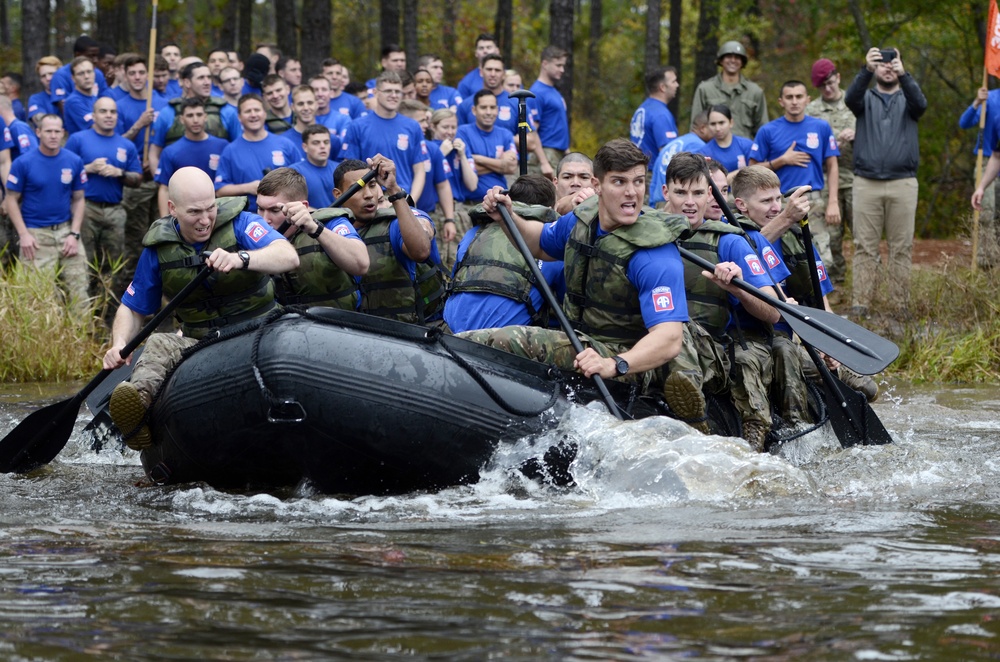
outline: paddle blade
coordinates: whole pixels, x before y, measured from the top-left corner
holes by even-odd
[[[834,358],[852,370],[863,375],[872,375],[881,372],[899,356],[899,349],[894,343],[838,315],[823,310],[801,307],[799,316],[785,313],[783,317],[796,334],[806,343]]]
[[[78,396],[49,405],[30,414],[0,441],[0,473],[24,473],[49,462],[57,456],[65,446],[73,431],[82,399]]]
[[[836,387],[836,392],[832,392],[824,381],[822,386],[831,425],[842,446],[846,448],[856,445],[879,445],[891,443],[892,439],[863,394],[850,388],[835,376],[831,375],[833,383]]]

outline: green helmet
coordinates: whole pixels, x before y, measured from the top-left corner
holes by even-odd
[[[720,46],[717,55],[717,63],[719,63],[724,56],[734,54],[740,56],[745,67],[748,61],[748,57],[746,49],[743,44],[738,41],[727,41]]]

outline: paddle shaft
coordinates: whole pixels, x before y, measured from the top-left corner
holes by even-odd
[[[519,164],[519,175],[526,175],[528,171],[527,166],[528,153],[527,142],[527,110],[526,99],[537,96],[529,90],[516,90],[511,96],[518,100],[518,122],[519,152],[518,156]]]
[[[152,0],[152,13],[149,40],[147,67],[148,78],[146,88],[146,109],[147,113],[152,107],[153,95],[153,74],[156,52],[158,0]],[[144,136],[143,155],[142,153],[143,164],[148,163],[148,155],[151,129],[150,131],[150,125],[147,125]]]
[[[509,212],[504,204],[498,203],[497,208],[508,231],[525,260],[547,304],[556,316],[561,328],[566,334],[574,350],[579,354],[585,350],[577,335],[540,270],[536,261]],[[623,421],[622,414],[599,374],[594,374],[592,377],[611,414]]]
[[[345,202],[369,183],[371,179],[377,175],[377,170],[373,169],[366,173],[360,180],[354,183],[328,206],[333,208],[342,207]],[[287,219],[277,228],[277,232],[282,235],[291,227],[291,221]]]
[[[86,398],[114,370],[105,368],[92,379],[79,393],[64,402],[58,413],[41,424],[36,432],[23,441],[21,449],[3,449],[5,454],[10,453],[12,457],[9,463],[4,467],[4,471],[24,471],[39,465],[37,459],[31,461],[31,451],[41,442],[47,440],[47,435],[57,432],[67,421],[76,419],[80,405]],[[203,266],[199,273],[144,326],[121,350],[121,357],[128,357],[186,298],[197,287],[212,273],[213,269]],[[10,439],[13,444],[32,431],[18,430],[23,425],[29,424],[30,418],[24,421],[0,441],[0,448]],[[69,439],[72,427],[65,431],[65,439],[54,441],[61,449]]]

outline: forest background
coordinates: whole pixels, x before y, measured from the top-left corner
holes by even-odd
[[[974,185],[976,131],[961,131],[956,122],[981,85],[988,0],[933,2],[926,0],[653,0],[497,0],[488,3],[459,0],[337,0],[159,0],[157,14],[158,46],[173,40],[185,54],[203,54],[216,45],[248,55],[259,42],[271,42],[303,61],[304,72],[317,71],[319,60],[332,54],[350,68],[353,80],[364,80],[377,73],[380,48],[389,42],[403,45],[411,65],[419,54],[434,52],[445,61],[446,81],[453,85],[473,66],[474,39],[481,32],[495,32],[507,63],[520,71],[527,86],[537,75],[540,51],[551,42],[572,52],[561,88],[571,109],[573,149],[591,154],[607,139],[627,135],[631,113],[644,98],[643,73],[663,63],[678,67],[681,87],[671,106],[683,133],[689,127],[691,98],[698,81],[716,74],[715,54],[720,43],[734,38],[745,44],[752,57],[744,73],[763,87],[772,119],[781,114],[776,95],[785,79],[809,80],[811,64],[821,56],[836,62],[846,90],[871,45],[899,49],[906,70],[919,82],[930,104],[920,123],[920,193],[916,231],[920,238],[966,235],[972,222],[968,200]],[[73,40],[83,32],[122,51],[147,53],[153,4],[139,0],[0,0],[0,55],[3,70],[25,71],[24,97],[39,89],[31,63],[51,52],[68,61]]]

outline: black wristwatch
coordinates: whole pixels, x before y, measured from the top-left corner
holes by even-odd
[[[249,266],[250,256],[248,252],[244,250],[240,250],[237,254],[243,262],[242,270],[247,270]]]
[[[322,223],[317,222],[317,228],[315,232],[307,234],[309,237],[317,240],[322,233],[325,227]]]
[[[617,355],[613,357],[616,365],[615,367],[617,376],[623,376],[628,373],[630,367],[628,362],[619,355]]]
[[[406,198],[408,194],[405,190],[401,189],[398,193],[388,196],[387,200],[389,203],[393,203],[399,200]]]

